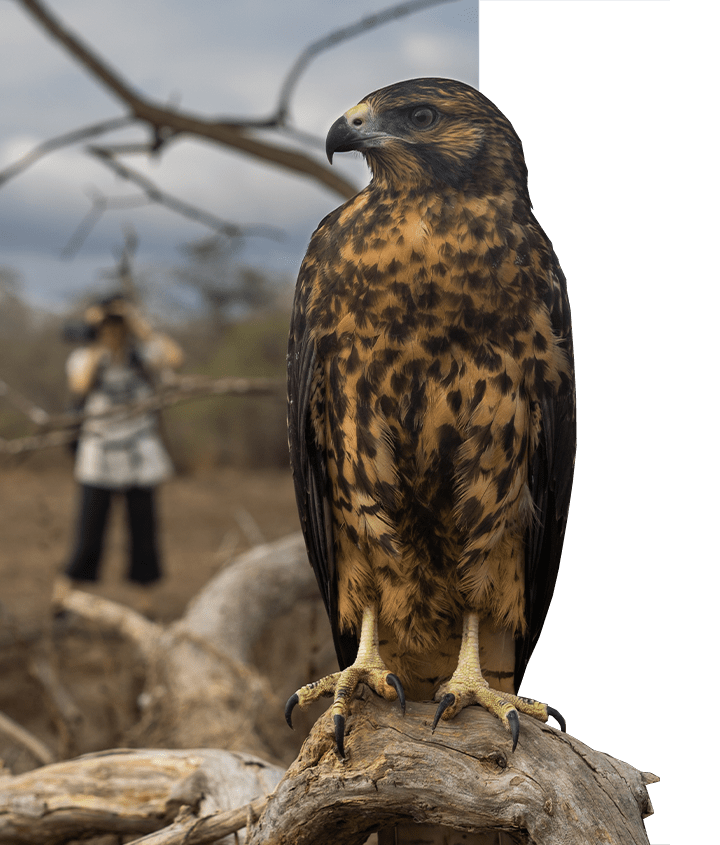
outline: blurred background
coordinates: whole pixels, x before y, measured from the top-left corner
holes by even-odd
[[[62,340],[62,326],[80,316],[88,302],[130,284],[141,307],[155,327],[171,335],[186,352],[185,374],[284,378],[289,313],[297,270],[314,227],[346,196],[313,178],[208,140],[182,136],[147,154],[153,139],[143,123],[61,144],[18,173],[12,168],[46,141],[127,114],[124,105],[57,42],[19,2],[0,7],[0,305],[0,377],[13,392],[52,416],[67,408],[64,362],[72,347]],[[276,109],[284,82],[305,47],[393,5],[364,1],[350,5],[321,0],[305,3],[222,2],[209,9],[193,2],[69,3],[48,8],[134,90],[152,102],[214,121],[266,120]],[[270,538],[297,528],[289,480],[283,390],[276,397],[203,399],[171,408],[164,415],[164,436],[179,475],[167,487],[163,511],[170,585],[187,565],[197,576],[181,583],[190,590],[206,577],[214,553],[238,534],[237,549],[248,541],[237,525],[235,505],[216,483],[218,473],[229,489],[252,489],[251,499],[258,499],[259,473],[271,473],[272,498],[281,500],[282,518],[266,503],[255,503],[253,516]],[[282,149],[302,152],[330,172],[324,154],[324,137],[333,121],[368,92],[402,78],[444,74],[477,85],[477,3],[473,0],[418,4],[413,12],[364,29],[319,52],[296,79],[285,127],[252,129],[255,138]],[[29,608],[43,599],[32,579],[48,575],[60,564],[71,523],[73,500],[70,454],[57,448],[24,454],[3,468],[19,478],[15,491],[39,484],[42,506],[10,501],[3,510],[10,523],[0,555],[5,591],[23,549],[17,577],[27,582],[12,602],[18,616],[27,622]],[[7,395],[0,398],[0,436],[9,439],[32,433],[36,427]],[[359,190],[369,174],[359,155],[337,157],[333,169]],[[101,146],[146,183],[124,179],[88,150],[89,145]],[[217,489],[219,503],[202,512],[203,490]],[[28,563],[28,544],[39,547],[35,567]],[[165,605],[169,617],[177,613],[180,598]],[[153,196],[171,197],[170,205],[148,198],[148,183]],[[253,472],[252,483],[233,474]],[[48,524],[40,530],[32,523],[43,517]],[[112,546],[108,578],[113,581]],[[174,519],[187,530],[175,532]],[[208,537],[208,520],[217,527]]]
[[[190,600],[244,550],[300,530],[288,464],[284,390],[286,345],[295,279],[311,233],[325,215],[366,184],[370,175],[359,155],[338,156],[330,169],[323,144],[331,123],[371,91],[404,78],[438,75],[478,83],[478,14],[476,0],[402,4],[401,15],[372,20],[393,4],[367,0],[346,4],[322,0],[306,2],[132,2],[125,4],[74,1],[46,6],[128,89],[158,106],[213,123],[253,125],[245,132],[267,149],[298,155],[319,178],[193,135],[155,138],[143,123],[125,124],[126,106],[58,43],[20,1],[0,6],[0,445],[11,446],[0,455],[0,711],[32,731],[62,757],[121,744],[182,743],[177,736],[151,737],[133,732],[145,676],[134,648],[115,633],[52,613],[52,584],[68,560],[75,528],[77,488],[68,446],[12,450],[22,439],[44,431],[43,422],[69,409],[64,363],[76,344],[64,340],[64,328],[77,325],[89,303],[122,289],[131,296],[155,329],[172,337],[186,354],[181,376],[266,378],[279,385],[273,396],[215,396],[177,404],[162,413],[162,434],[177,472],[159,492],[159,537],[165,572],[153,599],[153,618],[164,625],[180,618]],[[91,594],[137,608],[137,591],[125,581],[127,535],[122,507],[113,509],[100,582],[83,586]],[[268,127],[291,70],[306,48],[335,33],[340,35],[295,75],[285,119]],[[280,738],[271,753],[289,763],[312,721],[290,733],[273,699],[271,729]],[[38,765],[25,749],[0,744],[0,757],[16,773]],[[312,626],[325,632],[327,624],[313,588]],[[69,716],[58,711],[58,683],[74,704]]]

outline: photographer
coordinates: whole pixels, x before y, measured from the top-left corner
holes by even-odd
[[[182,364],[182,351],[168,336],[153,332],[132,303],[118,294],[103,300],[87,309],[84,319],[93,341],[71,352],[66,367],[69,386],[77,407],[81,407],[87,415],[81,427],[75,466],[75,476],[80,485],[80,505],[74,549],[63,578],[57,580],[54,597],[57,601],[76,582],[92,582],[98,579],[108,513],[114,494],[122,493],[126,501],[130,541],[128,580],[146,588],[160,579],[161,569],[157,545],[154,488],[171,474],[172,467],[158,431],[156,413],[107,415],[116,406],[124,406],[151,396],[155,385]],[[149,592],[145,591],[144,609],[149,610]]]

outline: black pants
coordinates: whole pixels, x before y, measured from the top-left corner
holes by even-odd
[[[108,514],[113,496],[124,495],[126,502],[130,540],[130,554],[128,580],[141,584],[150,584],[162,577],[156,540],[156,520],[153,487],[137,487],[119,491],[83,485],[81,489],[80,510],[74,551],[66,570],[66,575],[73,580],[84,581],[96,581],[102,554]]]

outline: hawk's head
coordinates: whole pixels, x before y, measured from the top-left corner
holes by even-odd
[[[367,160],[376,183],[398,190],[440,183],[459,189],[496,193],[511,184],[527,199],[527,173],[520,141],[508,119],[486,98],[472,87],[454,80],[439,78],[419,78],[398,83],[371,93],[334,123],[327,136],[326,151],[330,162],[335,152],[359,150]]]

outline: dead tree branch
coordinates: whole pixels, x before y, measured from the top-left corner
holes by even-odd
[[[297,752],[299,736],[283,728],[283,703],[294,689],[308,681],[317,670],[334,671],[335,661],[331,635],[300,533],[254,549],[243,555],[213,578],[193,601],[182,618],[167,627],[154,623],[127,607],[80,590],[72,590],[58,599],[56,608],[101,630],[114,632],[135,646],[145,677],[140,720],[123,740],[134,745],[164,745],[169,742],[175,747],[224,747],[290,762]],[[322,707],[298,716],[298,729],[306,734]],[[298,638],[298,629],[307,632]]]
[[[135,645],[142,660],[147,663],[153,659],[159,649],[164,630],[162,626],[148,619],[126,606],[79,590],[72,590],[61,600],[60,608],[75,614],[105,630],[113,631],[127,639]]]
[[[219,842],[222,838],[242,831],[257,818],[267,804],[267,798],[264,797],[235,809],[198,819],[186,813],[181,813],[172,825],[157,832],[133,841],[127,845],[208,845]],[[234,844],[240,840],[233,837],[227,841]]]
[[[253,136],[239,121],[232,124],[207,119],[155,104],[141,95],[97,54],[77,36],[70,32],[40,0],[18,0],[43,28],[54,38],[117,98],[127,107],[133,119],[149,124],[153,131],[155,152],[168,141],[182,134],[198,136],[241,151],[248,155],[274,164],[282,168],[307,175],[346,198],[353,196],[357,188],[320,161],[302,152],[276,146]]]
[[[0,172],[0,187],[5,183],[25,170],[44,156],[60,148],[132,125],[136,119],[131,116],[124,116],[88,125],[44,141],[28,153]]]
[[[353,714],[348,724],[348,760],[342,761],[335,755],[332,716],[327,712],[317,723],[296,760],[281,780],[282,770],[248,755],[215,751],[116,751],[86,756],[0,781],[0,843],[52,842],[84,832],[154,832],[132,845],[203,845],[244,828],[246,845],[269,845],[288,841],[300,845],[331,840],[339,845],[361,845],[370,833],[400,824],[435,825],[467,835],[502,831],[517,842],[559,845],[601,841],[610,845],[648,845],[643,819],[653,812],[646,786],[658,780],[547,726],[523,717],[522,740],[515,753],[510,753],[510,740],[498,721],[479,707],[466,710],[455,721],[429,733],[435,705],[410,702],[404,718],[395,706],[367,692],[353,704]]]
[[[0,378],[0,397],[5,397],[7,401],[31,420],[35,425],[45,425],[51,417],[41,408],[28,399],[21,393],[8,385],[9,384]]]
[[[455,0],[413,0],[397,4],[326,35],[307,46],[292,65],[282,84],[276,110],[270,117],[257,119],[250,118],[212,121],[152,103],[138,92],[96,52],[68,29],[40,0],[18,0],[35,20],[113,94],[130,112],[126,116],[95,124],[57,137],[44,143],[0,174],[0,184],[21,172],[42,156],[60,147],[140,121],[149,124],[153,132],[153,142],[144,149],[156,153],[161,146],[183,134],[197,135],[292,171],[309,176],[345,198],[353,196],[358,189],[323,163],[304,153],[275,145],[252,136],[252,128],[280,129],[304,143],[308,143],[308,136],[288,124],[290,102],[302,74],[314,58],[326,50],[360,34],[387,23],[430,7]],[[133,144],[133,152],[139,147]]]
[[[98,191],[91,191],[90,195],[91,207],[61,251],[60,256],[64,259],[70,259],[77,253],[105,212],[112,209],[121,209],[135,208],[147,205],[151,202],[145,195],[138,197],[121,197],[113,198],[105,196]]]
[[[411,0],[411,2],[403,2],[368,16],[350,25],[331,32],[307,46],[295,61],[282,84],[278,106],[274,116],[263,125],[273,126],[285,124],[289,116],[290,102],[301,75],[316,56],[328,49],[390,21],[398,19],[430,7],[456,0]]]
[[[75,432],[68,430],[54,431],[46,433],[11,439],[0,438],[0,455],[18,455],[37,450],[66,446],[74,441],[78,437]]]
[[[127,608],[73,590],[62,602],[63,609],[120,632],[137,644],[147,668],[145,732],[138,735],[154,748],[169,728],[174,744],[192,749],[221,742],[243,752],[218,766],[213,751],[118,751],[85,757],[0,781],[0,843],[52,842],[103,831],[146,833],[135,845],[207,844],[240,830],[236,841],[254,845],[304,844],[331,841],[340,845],[362,845],[371,832],[409,825],[437,826],[466,837],[500,832],[517,845],[574,845],[578,842],[602,842],[606,845],[649,845],[642,820],[653,812],[646,787],[658,778],[588,747],[571,736],[521,715],[521,738],[516,752],[500,722],[481,708],[469,708],[431,733],[435,704],[409,702],[406,715],[365,689],[352,704],[346,727],[346,761],[336,756],[332,714],[321,715],[287,773],[264,762],[272,757],[270,732],[282,718],[277,673],[295,689],[295,650],[318,653],[312,641],[298,642],[298,616],[283,630],[283,602],[296,610],[310,592],[312,573],[305,560],[302,536],[296,535],[245,554],[209,583],[180,620],[167,628],[148,622]],[[239,768],[267,778],[253,793],[226,793]],[[281,656],[272,658],[273,639],[282,640]],[[328,631],[318,631],[317,642],[329,643]],[[316,589],[310,601],[321,603]]]
[[[60,676],[57,665],[57,660],[52,658],[50,649],[45,648],[30,658],[28,666],[29,675],[35,679],[43,689],[45,705],[58,737],[58,750],[57,759],[65,759],[76,754],[75,739],[86,721],[86,716],[76,702]]]
[[[37,760],[42,764],[49,764],[55,761],[55,757],[48,747],[24,728],[5,714],[0,711],[0,732],[10,738],[16,743],[28,751]]]
[[[254,225],[242,226],[223,219],[209,212],[175,197],[159,188],[154,182],[138,172],[117,161],[110,150],[95,146],[88,146],[87,151],[118,176],[137,185],[144,193],[149,201],[160,204],[181,215],[229,237],[242,237],[251,236],[266,237],[280,240],[283,234],[278,228],[268,225]]]

